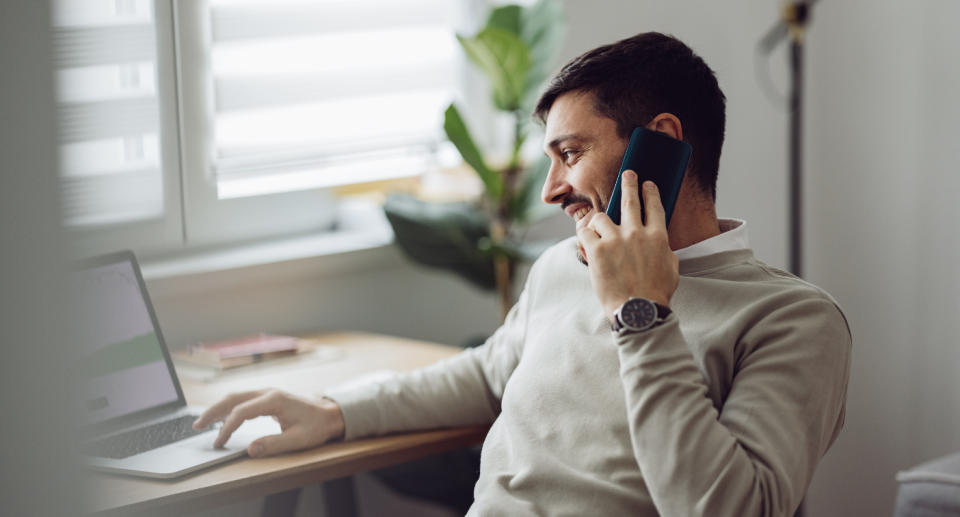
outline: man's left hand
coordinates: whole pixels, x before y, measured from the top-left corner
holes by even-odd
[[[670,248],[665,219],[665,214],[657,188],[653,182],[645,182],[643,190],[646,225],[642,223],[637,174],[629,170],[624,172],[621,186],[622,196],[621,225],[617,226],[604,212],[594,215],[589,224],[578,231],[578,237],[588,263],[593,286],[608,319],[613,323],[615,311],[631,297],[645,298],[667,307],[679,283],[679,260]]]

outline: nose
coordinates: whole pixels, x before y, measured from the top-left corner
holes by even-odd
[[[544,202],[548,204],[557,204],[562,203],[563,199],[572,191],[572,188],[566,180],[562,166],[555,160],[551,160],[551,166],[542,190],[541,197]]]

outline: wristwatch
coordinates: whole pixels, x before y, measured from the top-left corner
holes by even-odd
[[[631,297],[616,310],[612,330],[617,332],[626,331],[643,331],[662,323],[672,312],[670,308],[656,303],[648,299]]]

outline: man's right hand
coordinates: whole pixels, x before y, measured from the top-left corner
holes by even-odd
[[[281,426],[281,434],[262,437],[252,442],[247,449],[250,457],[261,457],[314,447],[344,435],[345,427],[343,415],[338,404],[331,399],[310,400],[272,389],[231,394],[205,411],[192,426],[197,429],[202,429],[217,421],[225,421],[214,443],[215,448],[224,446],[234,431],[246,420],[262,416],[273,416]]]

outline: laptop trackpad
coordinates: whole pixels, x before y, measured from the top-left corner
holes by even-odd
[[[243,423],[231,436],[224,448],[228,450],[244,450],[255,440],[264,436],[280,434],[281,430],[279,423],[270,417],[259,417]],[[195,439],[186,441],[179,447],[192,450],[215,451],[219,450],[212,447],[218,433],[211,432]]]

